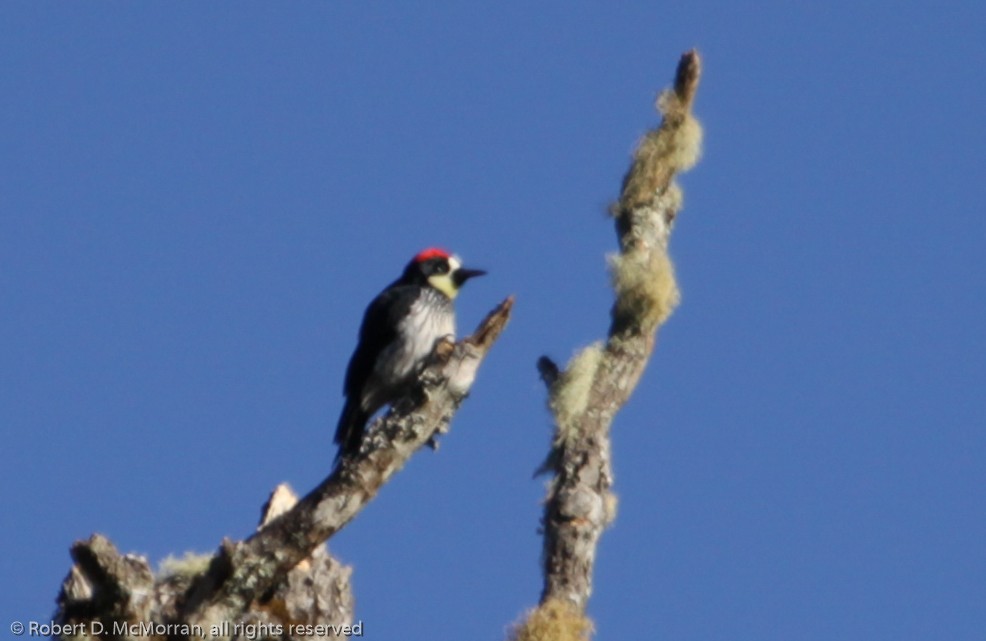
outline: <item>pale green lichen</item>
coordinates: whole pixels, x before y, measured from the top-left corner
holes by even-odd
[[[687,171],[695,165],[701,157],[703,132],[701,125],[681,102],[677,95],[670,90],[663,93],[658,101],[658,107],[664,117],[662,125],[648,132],[639,143],[634,153],[634,159],[624,181],[619,204],[611,210],[618,214],[646,204],[662,190],[668,188],[675,173]]]
[[[556,446],[563,444],[575,427],[576,420],[585,409],[594,378],[603,354],[603,347],[600,341],[584,348],[573,357],[552,387],[549,396],[549,406],[555,418],[557,426],[556,439]]]
[[[593,631],[592,621],[582,612],[573,605],[559,599],[550,599],[528,613],[524,621],[513,628],[508,637],[510,641],[588,641]]]
[[[170,555],[161,561],[159,565],[159,573],[161,577],[192,577],[197,576],[203,573],[207,570],[214,555],[208,554],[202,554],[189,551],[184,553],[181,557]]]
[[[634,323],[644,331],[651,331],[667,319],[680,301],[680,294],[675,277],[673,265],[665,249],[658,247],[649,252],[638,252],[610,256],[610,263],[612,282],[616,295],[614,314],[619,322],[625,324]]]
[[[676,93],[670,89],[662,93],[657,102],[658,108],[668,122],[674,125],[663,128],[666,140],[666,163],[677,171],[682,172],[691,169],[701,159],[703,132],[700,122],[682,104]]]

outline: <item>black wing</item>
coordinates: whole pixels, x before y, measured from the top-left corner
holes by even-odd
[[[376,297],[366,310],[361,326],[358,344],[348,364],[343,389],[346,401],[337,426],[334,440],[340,447],[336,459],[345,454],[352,454],[359,450],[367,420],[377,408],[363,408],[364,388],[372,374],[375,364],[383,349],[397,338],[399,323],[409,312],[411,306],[419,293],[417,286],[400,286],[393,284]]]
[[[373,371],[374,366],[382,350],[396,339],[399,324],[408,314],[413,302],[417,299],[420,287],[412,285],[396,286],[392,285],[379,294],[370,304],[365,313],[360,329],[358,345],[352,356],[348,365],[344,385],[344,395],[352,401],[360,401],[355,396],[359,395]]]

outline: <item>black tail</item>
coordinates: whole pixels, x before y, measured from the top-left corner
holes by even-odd
[[[337,462],[341,457],[354,454],[359,451],[365,429],[366,423],[369,417],[361,407],[359,402],[352,399],[347,399],[337,426],[334,441],[339,447],[336,457]]]

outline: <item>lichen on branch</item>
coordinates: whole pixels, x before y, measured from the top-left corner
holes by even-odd
[[[653,351],[656,331],[678,304],[680,296],[667,246],[673,223],[684,199],[673,176],[694,166],[700,157],[702,130],[691,111],[700,75],[700,58],[695,50],[684,53],[679,63],[673,88],[662,93],[656,104],[663,118],[661,124],[647,133],[639,143],[622,184],[620,196],[612,208],[620,251],[608,258],[615,297],[607,339],[580,350],[563,371],[545,356],[537,365],[548,388],[548,404],[555,422],[555,436],[544,468],[553,472],[542,520],[544,535],[543,563],[544,583],[540,606],[527,621],[536,622],[560,602],[582,616],[592,589],[592,576],[597,542],[603,531],[615,518],[617,500],[611,489],[613,482],[611,447],[609,433],[613,418],[632,393]],[[569,637],[553,636],[523,637],[518,634],[514,638],[560,639]],[[578,634],[589,635],[590,625]]]

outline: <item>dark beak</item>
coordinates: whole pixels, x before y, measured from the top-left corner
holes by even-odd
[[[460,287],[469,279],[480,276],[485,275],[487,271],[474,269],[460,268],[453,273],[452,278],[457,288]]]

